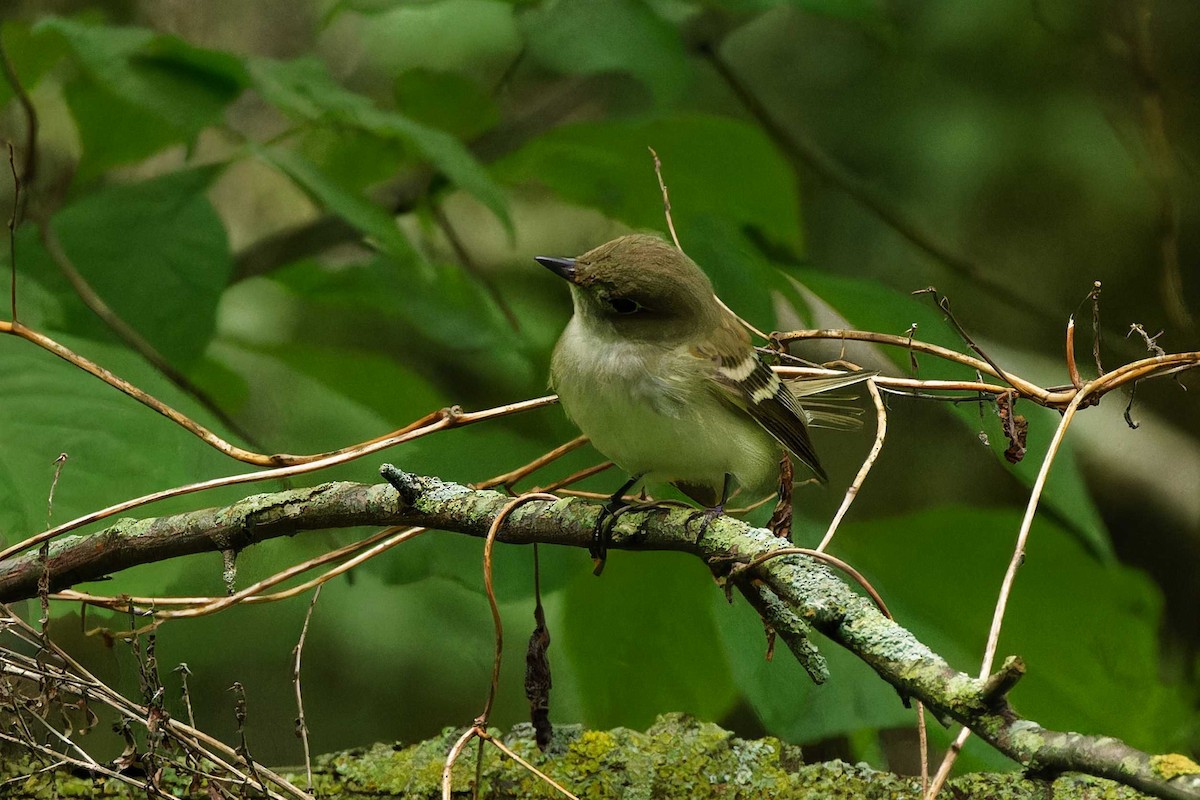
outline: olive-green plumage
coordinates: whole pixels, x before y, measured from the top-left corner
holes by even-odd
[[[575,313],[559,341],[552,358],[551,382],[567,413],[598,450],[631,475],[673,484],[706,507],[719,506],[728,475],[750,493],[768,492],[774,488],[784,447],[821,479],[826,480],[806,429],[811,417],[800,405],[796,394],[814,394],[862,381],[864,374],[806,381],[800,392],[781,381],[758,356],[744,328],[715,298],[710,280],[690,258],[659,238],[635,233],[610,241],[575,259],[538,257],[539,262],[570,282]]]

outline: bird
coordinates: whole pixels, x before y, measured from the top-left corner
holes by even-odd
[[[785,449],[822,482],[829,479],[814,449],[807,427],[824,412],[806,412],[797,396],[830,391],[866,379],[872,372],[805,380],[798,390],[794,381],[784,381],[761,359],[741,321],[716,298],[710,278],[683,251],[652,234],[623,235],[576,257],[536,256],[534,260],[569,283],[574,312],[556,345],[551,359],[550,382],[570,420],[589,438],[596,449],[630,476],[604,507],[590,546],[596,575],[603,569],[612,523],[625,504],[622,497],[638,482],[669,483],[706,509],[701,537],[710,520],[723,512],[733,486],[763,494],[774,489]]]

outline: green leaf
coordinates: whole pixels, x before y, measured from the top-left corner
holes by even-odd
[[[35,33],[52,32],[65,42],[90,80],[130,105],[138,107],[174,129],[179,139],[189,139],[216,120],[230,102],[238,96],[246,84],[245,71],[240,59],[228,54],[194,47],[176,37],[160,35],[146,29],[86,24],[58,17],[48,17],[35,26]]]
[[[795,303],[800,301],[792,285],[730,221],[720,218],[709,218],[706,224],[695,224],[688,231],[687,254],[700,265],[713,281],[716,294],[739,315],[764,331],[777,328],[773,292],[781,292]],[[702,223],[698,216],[695,222]]]
[[[612,552],[603,578],[598,580],[586,570],[566,587],[563,598],[563,630],[557,634],[572,682],[579,686],[585,724],[594,729],[620,725],[644,730],[660,712],[683,711],[705,719],[719,718],[731,708],[738,691],[720,643],[712,616],[711,595],[718,594],[705,567],[694,560],[683,559],[677,554]]]
[[[638,0],[610,0],[603,2],[588,0],[559,0],[532,8],[520,16],[530,58],[562,74],[579,75],[614,72],[631,74],[651,90],[660,104],[676,102],[687,88],[690,72],[685,50],[675,27],[659,16],[645,3]]]
[[[479,199],[512,231],[512,224],[503,193],[463,144],[445,132],[419,123],[397,112],[380,109],[367,97],[350,91],[337,84],[320,61],[311,58],[283,61],[261,58],[250,62],[250,72],[256,88],[265,100],[293,118],[324,125],[345,126],[365,131],[382,138],[402,141],[413,148],[453,182]]]
[[[1040,516],[1034,523],[1006,616],[996,661],[1011,653],[1023,656],[1029,672],[1012,693],[1012,700],[1023,714],[1050,728],[1114,735],[1139,748],[1161,753],[1184,745],[1190,712],[1181,686],[1164,683],[1158,641],[1162,601],[1158,590],[1145,575],[1124,566],[1096,562],[1063,528]],[[945,507],[896,518],[843,525],[834,543],[834,551],[866,575],[885,598],[896,619],[960,670],[976,674],[1003,574],[1010,559],[1022,516],[1017,510]],[[947,613],[947,598],[953,598],[953,613]]]
[[[173,125],[140,106],[132,103],[91,80],[81,79],[65,84],[64,96],[78,131],[81,148],[80,161],[74,177],[75,185],[88,185],[113,167],[137,162],[158,152],[180,140],[180,133]]]
[[[296,352],[291,344],[259,350],[219,340],[212,348],[211,355],[220,364],[242,376],[247,381],[246,400],[240,412],[239,421],[258,434],[272,451],[299,453],[322,452],[337,449],[387,433],[397,427],[394,422],[343,391],[340,387],[308,371],[317,369],[305,359],[305,351]],[[378,464],[353,462],[339,468],[322,472],[321,480],[347,479],[373,482]],[[399,415],[407,421],[421,414]]]
[[[294,344],[288,347],[271,351],[272,355],[299,372],[307,374],[328,388],[338,392],[379,415],[390,426],[399,427],[450,404],[450,400],[423,378],[395,360],[376,353],[337,347]]]
[[[0,38],[13,69],[27,93],[34,89],[40,80],[66,53],[66,49],[61,41],[49,36],[37,36],[33,34],[29,25],[17,20],[10,20],[0,24]],[[0,80],[0,109],[16,96],[8,80]]]
[[[691,253],[690,242],[716,219],[761,233],[769,241],[799,254],[803,247],[798,191],[793,171],[759,128],[731,119],[693,115],[642,121],[597,121],[558,128],[535,140],[496,165],[495,172],[504,181],[519,184],[542,184],[570,202],[596,208],[636,228],[666,231],[663,202],[648,147],[654,147],[662,160],[664,179],[669,188],[674,221],[684,250]],[[716,153],[736,153],[736,157],[715,157]]]
[[[57,524],[132,497],[228,473],[245,472],[245,466],[232,461],[171,422],[76,367],[10,336],[0,343],[0,374],[4,375],[4,390],[0,395],[0,435],[5,454],[0,472],[0,539],[7,545],[47,527],[48,499],[58,454],[69,455],[54,493],[52,524]],[[54,337],[63,345],[87,357],[219,433],[221,428],[202,408],[129,350],[60,334]],[[166,577],[187,568],[183,559],[121,572],[105,584],[104,591],[142,593],[160,591]],[[194,497],[154,505],[143,513],[157,515],[198,507]],[[231,502],[245,495],[245,486],[205,494],[204,505]]]
[[[377,258],[367,262],[332,269],[312,261],[298,262],[278,271],[274,277],[283,286],[313,302],[358,311],[369,309],[385,318],[402,320],[417,329],[432,342],[459,351],[487,351],[498,347],[515,345],[515,336],[499,311],[475,278],[457,265],[441,264],[422,271],[408,269],[386,258]]]
[[[286,174],[318,203],[369,237],[384,252],[403,264],[423,261],[407,238],[401,231],[392,215],[381,207],[354,193],[347,191],[310,161],[294,151],[280,147],[254,148],[260,157]]]
[[[185,366],[200,356],[211,337],[215,324],[216,306],[232,272],[232,261],[223,224],[204,193],[219,169],[214,167],[172,173],[140,183],[110,186],[86,196],[60,211],[52,220],[53,228],[75,266],[107,304],[174,364]]]
[[[496,125],[500,118],[498,109],[490,96],[475,82],[459,74],[421,69],[412,69],[403,73],[395,83],[395,95],[397,107],[421,123],[447,131],[464,140],[476,138]]]
[[[1041,504],[1044,511],[1052,513],[1058,521],[1076,533],[1094,556],[1103,560],[1113,560],[1115,556],[1107,528],[1088,487],[1075,455],[1069,428],[1067,435],[1056,454],[1045,484]],[[1028,418],[1027,451],[1023,460],[1015,465],[1008,463],[1003,454],[1009,445],[998,417],[989,414],[987,429],[989,447],[1024,485],[1032,488],[1062,416],[1058,412],[1027,403],[1017,405],[1016,413]],[[964,405],[953,409],[968,430],[978,431],[980,424],[978,409]]]
[[[792,6],[813,14],[851,21],[878,23],[886,20],[887,5],[879,0],[703,0],[703,5],[739,13],[756,13],[782,6]]]

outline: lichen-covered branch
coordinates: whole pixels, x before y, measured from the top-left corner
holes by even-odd
[[[539,751],[531,725],[520,724],[507,734],[492,730],[493,735],[545,773],[584,797],[654,798],[658,800],[733,800],[750,797],[770,797],[776,800],[825,800],[836,797],[885,797],[897,800],[921,800],[920,779],[838,762],[805,764],[801,750],[771,737],[755,740],[741,739],[711,723],[703,723],[678,713],[661,716],[645,733],[624,728],[607,731],[583,730],[578,726],[559,726],[547,754]],[[441,772],[447,751],[462,730],[447,729],[442,735],[402,748],[388,744],[320,757],[314,763],[313,775],[316,797],[380,800],[424,800],[441,796]],[[1079,800],[1102,797],[1108,800],[1145,800],[1146,794],[1091,776],[1034,776],[1018,773],[977,773],[950,779],[946,796],[969,800]],[[58,770],[6,783],[5,797],[14,800],[37,800],[51,796],[95,796],[143,800],[145,791],[85,775],[85,770]],[[562,797],[515,762],[489,747],[485,748],[478,795],[499,800]],[[0,759],[0,781],[40,771],[42,764]],[[470,765],[455,770],[452,788],[455,798],[470,795],[475,775]],[[193,786],[191,776],[165,773],[160,786],[167,793],[183,795]]]
[[[771,591],[754,604],[776,630],[801,633],[800,619],[861,658],[905,697],[920,699],[942,722],[958,721],[1020,764],[1046,771],[1079,771],[1111,779],[1162,798],[1200,800],[1200,769],[1181,758],[1144,754],[1113,738],[1054,732],[1019,717],[996,686],[1010,688],[1019,675],[1004,675],[1002,680],[979,680],[958,671],[898,624],[888,619],[824,564],[802,555],[771,558],[750,573]],[[510,497],[385,467],[384,473],[394,486],[341,483],[250,497],[234,505],[156,519],[124,520],[96,534],[66,538],[52,544],[49,556],[50,588],[59,589],[135,565],[203,551],[239,549],[265,539],[312,529],[367,525],[414,525],[482,537]],[[786,541],[727,516],[713,521],[700,541],[687,523],[690,511],[666,508],[622,515],[613,532],[612,548],[635,550],[671,550],[692,553],[720,571],[790,545]],[[508,517],[497,540],[514,544],[540,543],[587,547],[600,510],[597,504],[572,498],[523,504]],[[0,601],[35,596],[42,565],[35,552],[0,563]]]

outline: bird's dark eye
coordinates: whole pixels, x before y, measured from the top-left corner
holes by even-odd
[[[642,306],[634,300],[623,297],[612,297],[608,301],[613,310],[617,313],[623,315],[630,315],[642,310]]]

